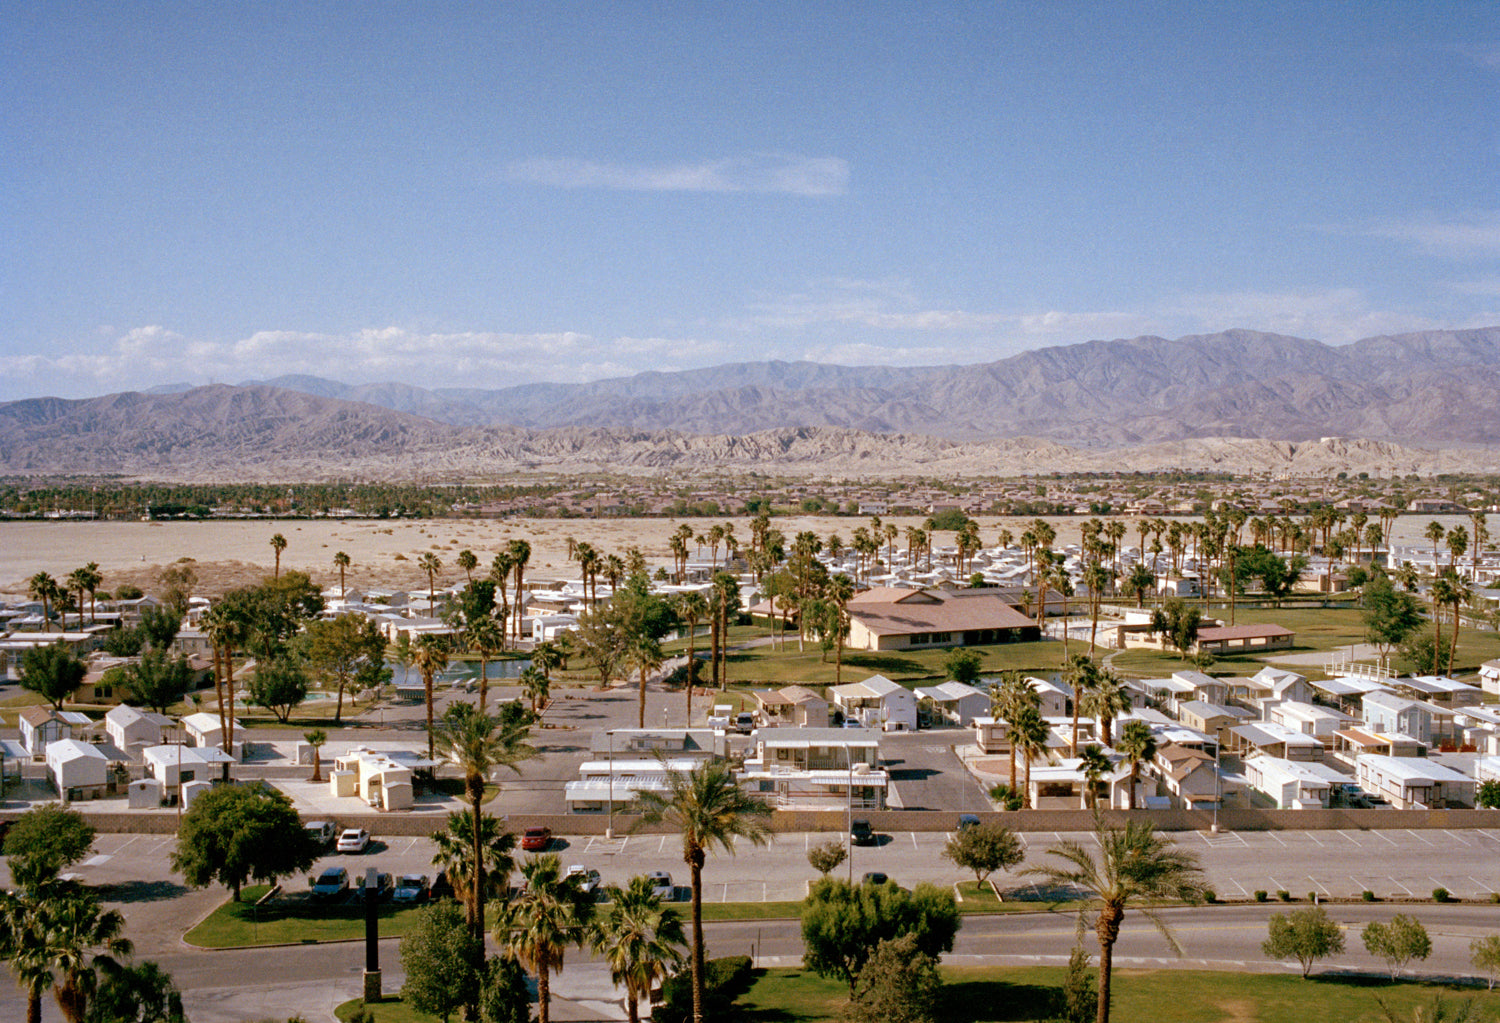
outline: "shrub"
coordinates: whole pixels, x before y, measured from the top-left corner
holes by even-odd
[[[1277,896],[1279,900],[1285,903],[1292,901],[1292,898],[1288,890],[1277,890]]]
[[[1362,901],[1369,903],[1376,901],[1376,897],[1373,891],[1367,889],[1361,892]]]
[[[1256,902],[1261,903],[1266,902],[1268,897],[1267,891],[1263,890],[1254,890],[1253,897]]]
[[[1441,903],[1446,903],[1450,901],[1450,892],[1444,887],[1436,887],[1432,892],[1432,898],[1434,902]]]
[[[1205,889],[1204,894],[1205,902],[1209,904],[1216,904],[1218,901],[1217,895],[1215,891],[1211,889]]]
[[[1001,783],[990,789],[988,794],[992,800],[1001,805],[1003,809],[1012,811],[1021,809],[1023,802],[1022,796],[1017,792],[1013,791],[1008,785]]]
[[[1309,891],[1307,894],[1306,899],[1309,903],[1316,904],[1318,903],[1319,899],[1318,893],[1314,891]]]
[[[747,989],[751,973],[751,959],[747,956],[732,956],[707,960],[704,965],[704,1018],[709,1019],[721,1019],[728,1016],[735,999]],[[690,970],[686,969],[670,978],[663,985],[663,1000],[651,1015],[652,1023],[685,1023],[692,1018],[692,987]]]
[[[1500,904],[1500,892],[1491,892],[1489,897],[1491,902],[1496,904]]]

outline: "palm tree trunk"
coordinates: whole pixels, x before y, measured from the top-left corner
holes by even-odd
[[[226,652],[224,661],[225,671],[225,701],[220,703],[220,711],[223,722],[223,738],[222,750],[232,756],[234,721],[234,687],[232,657],[232,648]]]
[[[483,777],[469,782],[472,818],[472,831],[471,838],[473,859],[471,913],[471,931],[478,940],[476,969],[482,969],[484,964],[485,906],[485,873],[483,852],[481,808],[484,788]]]
[[[1077,756],[1078,746],[1079,722],[1082,687],[1075,684],[1073,688],[1073,706],[1071,739],[1070,756]]]
[[[34,988],[29,988],[27,994],[27,1023],[42,1023],[41,992]]]
[[[424,668],[422,673],[424,683],[426,710],[426,728],[428,739],[428,760],[434,759],[434,706],[433,675],[430,668]]]
[[[692,887],[691,899],[692,933],[692,965],[693,1023],[703,1023],[704,965],[704,945],[702,921],[701,885],[702,851],[696,850],[689,859]]]
[[[538,1023],[550,1023],[550,983],[549,979],[550,965],[544,957],[538,957],[543,960],[538,964]]]
[[[487,671],[488,659],[486,651],[481,648],[480,655],[481,669],[479,689],[479,709],[481,713],[485,712],[487,701],[487,690],[488,686]]]
[[[687,727],[692,728],[692,700],[695,681],[695,619],[690,619],[688,625],[687,666]]]
[[[1098,995],[1096,1023],[1109,1023],[1110,1009],[1110,992],[1112,968],[1112,950],[1118,935],[1120,919],[1124,916],[1120,908],[1106,906],[1100,913],[1096,929],[1100,952]]]
[[[1448,656],[1447,675],[1451,677],[1454,669],[1454,662],[1459,632],[1459,625],[1460,605],[1455,594],[1453,606],[1453,626],[1452,639]]]
[[[638,728],[645,729],[646,689],[646,666],[644,661],[639,665],[638,672],[639,683],[638,688]]]
[[[1130,781],[1130,789],[1128,795],[1128,807],[1131,811],[1136,809],[1136,788],[1138,777],[1138,763],[1133,762],[1132,767]]]

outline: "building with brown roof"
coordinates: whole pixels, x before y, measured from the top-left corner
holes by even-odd
[[[931,589],[915,590],[876,588],[856,595],[847,605],[850,622],[849,648],[864,650],[890,650],[1000,643],[1039,639],[1040,630],[1034,621],[1011,605],[1006,594],[983,589],[947,591]]]

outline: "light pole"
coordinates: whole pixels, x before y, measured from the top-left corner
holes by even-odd
[[[1211,833],[1218,834],[1219,830],[1218,819],[1219,804],[1222,800],[1222,776],[1220,770],[1220,756],[1222,745],[1222,736],[1220,742],[1216,743],[1215,760],[1216,796],[1211,827]]]
[[[846,742],[846,760],[848,771],[848,783],[846,789],[847,802],[846,819],[846,840],[849,852],[847,859],[848,863],[848,880],[852,887],[854,841],[852,831],[852,746]]]
[[[607,731],[609,747],[607,770],[608,774],[608,823],[606,833],[606,839],[613,840],[613,819],[614,811],[613,788],[613,728]]]

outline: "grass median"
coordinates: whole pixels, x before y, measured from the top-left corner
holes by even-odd
[[[229,900],[184,935],[189,944],[205,948],[232,948],[271,944],[307,944],[362,939],[364,935],[364,908],[357,905],[335,905],[300,901],[276,902],[258,908],[254,902],[269,891],[269,885],[246,886],[239,904]],[[379,933],[382,938],[404,936],[413,921],[417,908],[386,903],[379,908]]]

